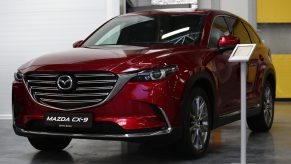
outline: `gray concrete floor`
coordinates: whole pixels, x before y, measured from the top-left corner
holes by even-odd
[[[73,140],[69,147],[67,147],[65,151],[57,153],[49,153],[37,151],[30,146],[26,138],[16,136],[13,131],[11,125],[11,120],[0,120],[0,164],[45,164],[66,163],[71,164],[75,163],[90,164],[96,163],[100,164],[103,163],[132,164],[166,163],[181,163],[185,164],[216,163],[239,163],[240,159],[240,130],[239,121],[220,128],[213,131],[210,146],[207,155],[199,159],[193,160],[184,160],[175,155],[173,150],[169,149],[167,146],[163,147],[155,146],[143,147],[138,144],[129,143],[114,141]],[[290,163],[291,159],[291,103],[280,102],[275,104],[275,118],[273,127],[269,133],[253,134],[248,129],[247,158],[248,163],[258,163],[267,164],[280,163],[278,164]]]

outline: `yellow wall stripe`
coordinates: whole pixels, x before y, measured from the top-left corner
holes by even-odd
[[[257,0],[257,22],[260,23],[291,23],[291,16],[290,12],[291,0]]]
[[[275,67],[276,73],[276,80],[277,84],[276,89],[276,97],[279,98],[291,98],[291,54],[273,54],[272,57],[273,63]]]

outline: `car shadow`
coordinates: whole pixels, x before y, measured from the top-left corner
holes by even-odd
[[[49,164],[62,163],[71,164],[75,163],[73,158],[70,153],[69,153],[66,151],[57,151],[59,152],[52,151],[46,152],[48,151],[38,151],[33,157],[31,161],[31,164],[37,164],[44,163]]]
[[[78,163],[92,164],[99,163],[97,164],[106,163],[131,164],[165,163],[175,163],[179,164],[192,163],[190,164],[199,163],[225,163],[238,162],[240,158],[239,138],[232,140],[225,141],[224,134],[220,137],[212,138],[213,142],[210,143],[209,150],[204,157],[197,159],[191,159],[178,155],[179,153],[172,144],[164,144],[152,143],[142,144],[122,142],[117,142],[119,145],[111,145],[117,147],[118,152],[110,153],[110,150],[101,152],[105,150],[102,146],[96,147],[93,143],[93,150],[87,146],[93,142],[89,142],[82,146],[88,147],[88,152],[84,154],[84,150],[68,149],[67,151],[55,152],[39,152],[34,155],[31,161],[31,164],[35,164],[44,163],[48,164],[63,163],[69,164]],[[275,149],[272,134],[270,133],[248,133],[247,150],[247,161],[251,163],[275,163],[274,158]]]
[[[83,155],[81,156],[75,157],[76,154],[68,151],[54,152],[47,152],[41,151],[35,154],[31,160],[31,164],[35,164],[44,163],[48,164],[63,163],[69,164],[78,163],[84,163],[88,164],[99,163],[97,164],[104,163],[133,164],[164,163],[184,163],[189,160],[184,160],[181,156],[177,155],[177,151],[176,151],[174,146],[170,145],[148,144],[144,144],[130,143],[122,142],[120,149],[120,153],[118,154],[104,156],[100,158],[100,156],[92,156],[92,154],[88,155],[87,157]]]

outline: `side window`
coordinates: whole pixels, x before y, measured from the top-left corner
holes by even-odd
[[[230,32],[229,31],[225,20],[224,17],[220,16],[218,17],[216,17],[212,25],[212,26],[209,38],[209,48],[217,48],[217,43],[220,37],[222,36],[226,36],[230,34]]]
[[[249,34],[241,21],[238,19],[230,17],[227,17],[226,19],[230,28],[231,32],[232,35],[237,37],[240,38],[240,43],[243,44],[250,44],[251,42]]]
[[[258,36],[251,26],[249,24],[245,23],[244,22],[245,27],[246,27],[248,32],[249,32],[252,42],[253,43],[260,43],[260,40]]]

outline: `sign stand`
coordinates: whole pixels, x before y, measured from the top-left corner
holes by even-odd
[[[241,164],[246,164],[246,73],[247,69],[246,68],[247,64],[246,62],[242,62],[240,63],[241,69]]]
[[[246,138],[246,120],[247,116],[246,107],[246,94],[247,90],[246,86],[247,66],[247,62],[252,54],[253,51],[256,45],[257,44],[238,44],[233,51],[229,59],[229,62],[240,62],[241,72],[240,70],[241,76],[241,160],[240,164],[246,164]]]

